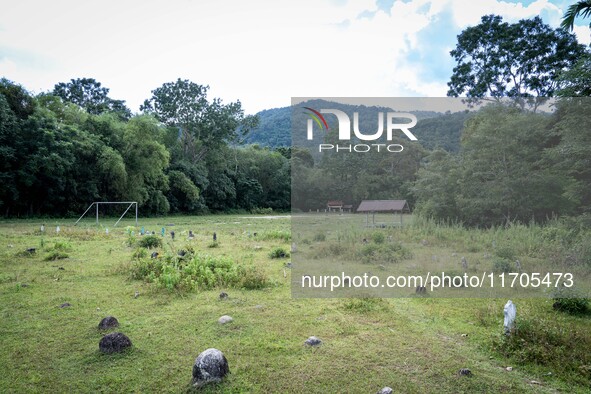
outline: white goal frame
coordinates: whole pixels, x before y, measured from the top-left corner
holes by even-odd
[[[92,202],[90,205],[74,224],[77,225],[80,220],[88,213],[93,206],[96,206],[96,224],[99,225],[99,208],[100,204],[128,204],[127,208],[120,217],[114,225],[115,228],[117,225],[127,213],[131,208],[131,207],[135,205],[135,223],[137,228],[138,222],[138,202],[128,202],[110,201],[105,202]]]

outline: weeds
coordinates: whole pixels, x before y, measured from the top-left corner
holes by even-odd
[[[269,257],[273,259],[280,258],[285,258],[290,256],[289,252],[287,252],[284,248],[280,247],[274,247],[269,253]]]
[[[186,260],[179,256],[172,256],[168,255],[163,258],[149,259],[140,259],[133,262],[130,268],[131,278],[144,280],[150,283],[155,283],[159,288],[184,291],[197,290],[209,290],[215,288],[234,288],[259,289],[269,285],[269,281],[264,273],[259,269],[253,266],[240,265],[225,257],[215,257],[207,255],[197,255],[188,260]]]
[[[139,246],[147,249],[158,248],[162,247],[162,240],[160,236],[154,235],[146,235],[141,238],[138,243]]]
[[[550,368],[555,373],[568,376],[570,381],[589,386],[591,382],[591,375],[585,367],[591,365],[591,332],[586,328],[576,325],[565,327],[563,322],[532,317],[519,319],[516,323],[516,328],[513,334],[507,336],[503,335],[495,341],[494,347],[506,357],[510,357],[519,362],[536,364]]]
[[[269,230],[271,231],[266,231],[261,234],[260,235],[260,239],[265,241],[268,240],[280,240],[285,242],[289,242],[291,239],[291,233],[290,231],[280,230]]]

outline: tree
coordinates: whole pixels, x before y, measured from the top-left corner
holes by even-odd
[[[557,91],[557,96],[562,97],[576,97],[591,96],[591,55],[584,55],[574,67],[562,73],[559,78],[561,86],[561,89]]]
[[[169,163],[169,153],[161,142],[163,134],[155,119],[149,116],[137,116],[127,122],[123,142],[124,146],[122,154],[127,170],[128,185],[125,197],[146,207],[148,211],[156,213],[165,213],[169,211],[170,206],[165,194],[169,189],[169,181],[165,171]]]
[[[3,95],[13,113],[21,120],[25,119],[32,115],[35,109],[35,103],[34,99],[23,87],[4,78],[0,78],[0,94]]]
[[[209,150],[215,149],[236,137],[236,132],[240,129],[241,133],[245,134],[256,125],[256,118],[251,116],[245,116],[239,101],[225,105],[217,98],[209,102],[207,98],[208,86],[200,85],[188,80],[179,79],[174,82],[165,83],[160,87],[153,90],[151,98],[146,100],[139,110],[152,114],[160,121],[169,126],[174,127],[180,130],[180,138],[184,154],[193,161],[201,160]]]
[[[556,89],[560,87],[558,76],[564,70],[570,69],[585,52],[585,47],[577,42],[576,37],[562,29],[553,29],[542,22],[541,18],[525,19],[513,24],[502,21],[502,17],[493,15],[483,16],[479,25],[467,28],[458,35],[458,41],[455,49],[450,52],[457,63],[450,78],[448,96],[458,97],[463,94],[475,101],[488,96],[496,99],[507,96],[516,98],[533,97],[549,97],[555,94]]]
[[[73,103],[85,109],[88,113],[97,115],[106,112],[114,112],[123,119],[129,119],[131,116],[131,112],[126,106],[124,100],[115,100],[108,97],[109,89],[101,86],[101,83],[92,78],[79,78],[73,79],[67,83],[62,82],[55,85],[52,94],[59,97],[64,101]]]
[[[574,27],[575,17],[580,16],[586,18],[591,16],[591,0],[583,0],[569,6],[563,18],[561,25],[562,28],[569,31],[572,31]],[[591,22],[590,25],[591,28]]]

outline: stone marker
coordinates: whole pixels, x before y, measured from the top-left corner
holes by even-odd
[[[106,235],[110,234],[109,233],[109,229],[107,227],[105,233],[106,231]]]
[[[213,348],[209,348],[200,354],[196,359],[193,367],[192,374],[193,377],[192,382],[195,387],[201,387],[209,383],[215,383],[219,382],[230,372],[227,360],[220,350]]]
[[[158,252],[154,252],[151,254],[151,258],[154,259],[156,259],[158,256],[159,255]]]
[[[506,304],[504,308],[504,333],[509,336],[514,327],[514,324],[516,316],[516,307],[512,302],[510,299]]]
[[[26,251],[27,253],[32,254],[36,253],[36,248],[32,247],[33,248],[27,248]]]
[[[107,329],[116,327],[120,326],[118,321],[115,317],[111,316],[107,316],[101,320],[98,326],[99,329]]]
[[[124,334],[119,332],[116,332],[105,335],[100,341],[99,344],[99,350],[104,353],[113,353],[120,352],[132,346],[130,339]]]
[[[310,336],[305,342],[306,345],[313,346],[317,346],[321,344],[322,342],[320,339],[314,336]]]
[[[218,319],[218,323],[223,325],[224,324],[229,323],[233,321],[233,318],[231,316],[227,315],[223,315]]]
[[[228,298],[228,294],[224,292],[221,292],[219,295],[219,299],[222,300],[226,299]]]
[[[297,251],[297,246],[295,242],[293,244],[292,242],[291,249],[291,253],[296,253]]]
[[[62,304],[61,303],[60,308],[65,308],[73,306],[69,303],[67,302]]]
[[[56,226],[56,233],[59,233],[60,231],[60,226]]]
[[[393,389],[389,387],[385,387],[376,393],[379,394],[391,394],[393,393]]]
[[[216,242],[217,240],[217,235],[214,231],[213,236],[213,242]]]
[[[467,271],[468,267],[468,264],[466,258],[464,256],[461,258],[462,268],[465,270],[463,271]]]
[[[521,264],[519,260],[516,260],[515,262],[517,271],[520,273],[521,273],[522,268]]]
[[[176,232],[172,231],[170,233],[172,240],[176,239],[175,238],[175,233]]]
[[[43,223],[40,228],[42,233],[43,232],[45,231],[45,226]]]
[[[189,232],[188,236],[190,239],[194,238],[194,234],[193,234],[192,230],[189,230]]]

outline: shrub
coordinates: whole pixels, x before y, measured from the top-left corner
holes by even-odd
[[[284,258],[289,257],[290,254],[284,248],[280,247],[274,247],[269,253],[269,257],[273,259],[276,258]]]
[[[383,299],[379,298],[373,298],[366,297],[362,298],[352,298],[344,302],[343,306],[345,310],[354,311],[364,313],[364,312],[379,311],[387,309],[387,303]]]
[[[493,341],[494,347],[505,357],[511,357],[515,362],[526,363],[531,363],[547,367],[556,375],[562,375],[570,382],[588,386],[591,382],[591,376],[584,367],[591,364],[591,332],[585,327],[573,325],[565,329],[564,321],[559,321],[525,316],[516,320],[515,331],[510,335],[502,335]]]
[[[495,251],[495,255],[503,259],[510,260],[514,260],[516,256],[515,252],[512,247],[508,246],[499,246]]]
[[[196,255],[187,260],[179,256],[166,255],[164,259],[142,259],[134,261],[131,266],[130,272],[133,279],[141,279],[168,290],[207,290],[219,287],[227,288],[232,287],[237,288],[258,289],[268,286],[269,282],[265,274],[259,269],[253,266],[247,266],[238,264],[226,257],[216,257],[205,255]]]
[[[141,247],[137,247],[133,254],[133,257],[139,259],[147,257],[148,253],[146,249]]]
[[[507,273],[512,272],[512,267],[511,262],[504,258],[497,258],[493,263],[492,271],[496,273]]]
[[[560,287],[553,293],[553,298],[554,302],[553,307],[556,310],[568,313],[574,315],[578,315],[587,313],[589,306],[589,299],[585,298],[575,290],[571,288]]]
[[[287,242],[291,241],[291,233],[290,231],[278,230],[274,230],[270,231],[267,231],[261,234],[260,235],[260,239],[263,240],[281,240]]]
[[[322,244],[315,248],[312,254],[315,259],[322,258],[334,256],[341,256],[347,252],[347,247],[343,243],[327,242],[329,243]]]
[[[48,253],[44,256],[44,260],[47,261],[51,261],[55,260],[68,258],[69,256],[67,253],[59,250],[55,250]]]
[[[377,244],[372,243],[370,244],[366,244],[357,250],[356,255],[363,263],[396,263],[402,260],[412,258],[412,254],[411,251],[399,243]]]
[[[323,233],[318,233],[314,235],[313,240],[313,241],[318,242],[324,242],[326,239],[326,235]]]
[[[139,240],[138,245],[141,247],[149,249],[162,247],[162,240],[160,236],[154,235],[145,235]]]
[[[385,240],[385,237],[383,233],[379,232],[374,232],[371,237],[372,241],[377,244],[383,244]]]
[[[255,208],[251,209],[251,213],[254,214],[260,214],[264,215],[267,214],[271,214],[273,213],[273,209],[269,207],[270,208]]]

